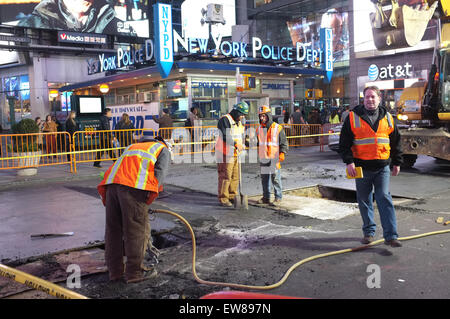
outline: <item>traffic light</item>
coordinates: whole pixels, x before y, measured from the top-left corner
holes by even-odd
[[[309,89],[305,91],[305,98],[308,99],[319,99],[323,97],[323,91],[320,89]]]

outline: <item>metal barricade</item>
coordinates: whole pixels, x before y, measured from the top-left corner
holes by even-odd
[[[72,151],[74,152],[72,160],[75,173],[77,163],[95,162],[99,163],[103,161],[111,160],[115,161],[122,153],[125,148],[131,144],[136,143],[143,135],[150,136],[155,136],[155,131],[152,129],[129,129],[125,130],[109,130],[87,131],[76,131],[73,136]],[[106,154],[107,158],[103,158]]]
[[[56,165],[71,164],[70,158],[67,156],[71,149],[71,138],[69,133],[65,132],[53,132],[50,133],[16,134],[4,134],[0,135],[0,169],[14,169],[27,168]]]
[[[193,127],[180,127],[160,128],[158,131],[158,135],[170,141],[173,145],[173,152],[174,156],[179,155],[186,155],[199,154],[207,152],[213,152],[216,138],[218,135],[218,129],[214,126],[204,126],[202,127],[197,126]]]
[[[320,124],[282,124],[290,147],[312,146],[317,145],[321,145],[321,134],[323,134],[322,128]]]

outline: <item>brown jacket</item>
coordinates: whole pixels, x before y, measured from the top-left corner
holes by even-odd
[[[55,122],[51,121],[52,122],[45,122],[43,128],[43,132],[57,132],[57,124]]]
[[[153,118],[154,121],[159,124],[159,128],[162,128],[173,127],[173,119],[168,115],[166,114],[159,118]]]

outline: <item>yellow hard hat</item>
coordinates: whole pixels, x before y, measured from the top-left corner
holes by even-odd
[[[271,111],[270,107],[266,106],[267,105],[263,105],[259,107],[258,114],[261,114],[270,113]]]

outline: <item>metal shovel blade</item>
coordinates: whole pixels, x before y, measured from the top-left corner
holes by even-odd
[[[234,198],[234,208],[236,209],[240,209],[242,206],[242,200],[241,195],[236,195]]]
[[[246,195],[241,195],[241,206],[243,209],[248,210],[248,196]]]

